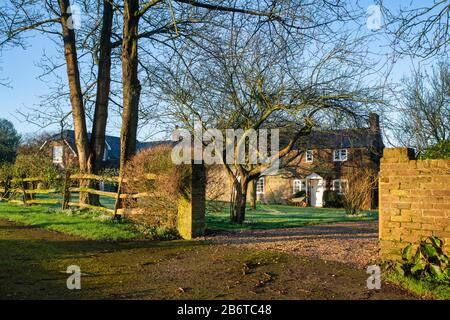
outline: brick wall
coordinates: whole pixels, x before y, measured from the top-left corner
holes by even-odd
[[[384,259],[399,259],[401,249],[409,243],[419,241],[422,236],[436,236],[444,240],[446,245],[445,250],[449,253],[450,245],[450,160],[414,160],[413,149],[401,148],[385,148],[381,163],[379,197],[379,206],[380,224],[379,233],[381,249],[381,254]]]

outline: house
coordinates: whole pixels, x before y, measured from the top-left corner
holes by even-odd
[[[380,166],[380,159],[384,148],[380,128],[379,116],[372,112],[369,117],[370,126],[365,128],[359,128],[323,131],[313,131],[310,135],[299,141],[294,151],[303,151],[303,155],[298,157],[281,168],[276,175],[269,175],[263,176],[256,182],[256,193],[257,201],[264,203],[288,203],[298,191],[305,191],[308,197],[309,205],[316,207],[324,207],[324,194],[326,190],[332,190],[342,194],[346,190],[352,187],[349,183],[349,178],[363,168],[369,168],[378,173]],[[218,200],[230,201],[231,186],[225,170],[212,170],[210,180],[221,183],[221,187],[213,186],[217,190],[222,190],[222,195],[213,198]],[[369,198],[364,205],[365,209],[377,208],[378,202],[377,190],[371,190]],[[212,193],[212,186],[207,186],[207,195]],[[249,193],[247,199],[251,198]]]
[[[324,195],[327,190],[332,190],[339,194],[352,187],[348,180],[363,168],[371,169],[375,172],[379,172],[380,160],[384,146],[381,135],[379,118],[377,114],[372,113],[369,117],[369,127],[321,131],[315,131],[298,142],[293,152],[302,151],[302,156],[297,157],[284,166],[274,175],[268,175],[260,177],[256,184],[256,193],[257,201],[264,203],[288,203],[300,191],[305,191],[310,205],[316,207],[324,207]],[[77,166],[77,157],[73,130],[65,130],[60,134],[56,134],[46,141],[41,148],[45,148],[52,157],[54,163],[63,167],[70,166]],[[206,196],[210,199],[229,201],[232,190],[227,174],[221,165],[217,165],[208,170],[208,183],[206,187]],[[118,168],[120,155],[120,137],[106,136],[106,144],[102,168]],[[137,142],[137,150],[150,148],[163,144],[173,144],[173,141],[157,141],[153,142]],[[370,196],[365,204],[365,209],[377,208],[378,202],[377,190],[371,190]],[[247,199],[251,199],[249,194]]]
[[[41,147],[52,159],[53,163],[64,168],[69,167],[78,167],[77,150],[75,142],[75,132],[72,130],[65,130],[60,133],[54,135],[45,141]],[[102,160],[102,169],[116,169],[119,167],[120,153],[120,138],[115,136],[105,135],[105,148]],[[140,150],[153,147],[162,144],[167,143],[167,141],[141,142],[137,141],[137,149]],[[91,134],[88,132],[88,139],[91,140]]]

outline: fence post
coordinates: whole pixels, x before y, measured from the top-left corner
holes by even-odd
[[[116,199],[114,207],[114,211],[113,215],[114,219],[120,218],[119,217],[119,215],[117,214],[119,207],[120,206],[122,205],[121,196],[122,182],[123,184],[124,174],[122,173],[120,174],[119,175],[118,187],[117,192]]]
[[[191,175],[189,181],[190,194],[188,199],[183,197],[178,200],[178,211],[177,228],[181,236],[185,239],[192,239],[192,238],[204,235],[205,225],[205,185],[206,181],[204,164],[191,164]]]
[[[28,205],[27,201],[29,198],[27,193],[26,192],[28,184],[27,183],[27,182],[23,180],[27,177],[25,176],[21,176],[21,184],[23,196],[23,203],[26,205]]]
[[[62,210],[68,209],[68,204],[70,201],[70,184],[71,186],[70,179],[70,174],[71,176],[70,170],[67,170],[65,174],[64,181],[63,189],[63,193]]]

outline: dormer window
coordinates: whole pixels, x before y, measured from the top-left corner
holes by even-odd
[[[347,161],[347,149],[335,149],[333,155],[333,160],[336,161]]]
[[[63,161],[63,146],[53,146],[53,163],[58,164],[62,163]]]
[[[306,162],[308,163],[312,163],[313,161],[313,151],[311,150],[307,150],[306,153]]]

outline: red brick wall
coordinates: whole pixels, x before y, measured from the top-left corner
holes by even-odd
[[[419,241],[422,236],[437,236],[445,241],[447,253],[450,248],[450,160],[413,160],[413,150],[404,148],[394,148],[392,149],[384,149],[384,154],[381,163],[379,197],[379,206],[380,224],[379,233],[382,257],[389,259],[399,259],[401,249],[409,243]]]

